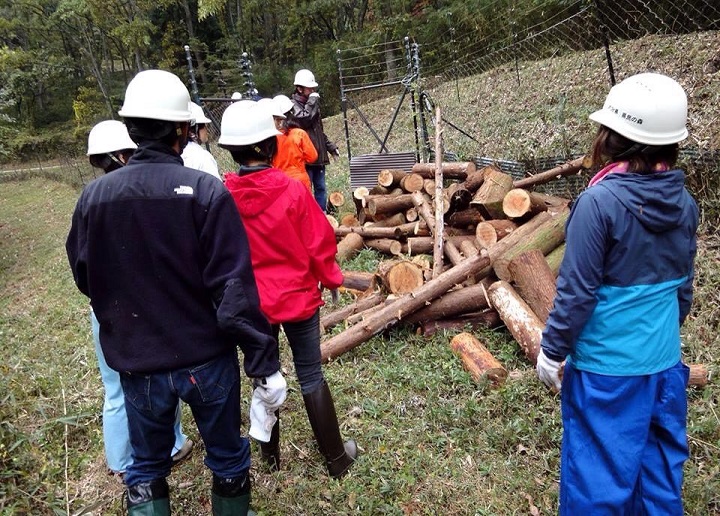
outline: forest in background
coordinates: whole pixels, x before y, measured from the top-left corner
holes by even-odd
[[[408,36],[422,45],[423,68],[437,76],[445,74],[457,77],[479,71],[461,66],[498,53],[500,59],[514,59],[504,51],[534,37],[534,56],[553,55],[561,48],[575,50],[601,47],[606,39],[630,38],[651,32],[679,33],[718,28],[720,17],[707,0],[660,1],[637,7],[637,0],[614,1],[611,10],[601,0],[307,0],[279,1],[241,0],[0,0],[0,157],[1,161],[36,160],[79,154],[89,128],[100,119],[116,118],[127,82],[141,69],[156,68],[171,70],[190,83],[184,46],[189,44],[200,97],[229,97],[233,91],[243,91],[246,79],[239,61],[244,51],[251,59],[254,83],[262,96],[291,91],[294,72],[301,67],[313,69],[321,85],[325,116],[339,112],[338,49],[380,48],[381,52],[367,58],[376,61],[385,77],[404,74],[394,43]],[[591,24],[599,30],[569,30],[550,41],[537,40],[537,35],[549,34],[559,23],[591,12]]]

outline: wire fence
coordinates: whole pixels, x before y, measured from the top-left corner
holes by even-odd
[[[681,155],[696,191],[717,192],[720,142],[720,3],[714,0],[645,1],[641,0],[552,0],[523,3],[496,0],[477,10],[447,13],[443,19],[445,29],[424,40],[395,41],[338,51],[338,59],[348,147],[352,155],[417,149],[420,159],[432,160],[436,105],[441,108],[446,159],[473,159],[480,164],[495,160],[516,177],[542,170],[585,153],[596,131],[587,114],[600,107],[611,85],[637,72],[652,71],[668,74],[680,82],[688,93],[690,138],[683,143]],[[579,189],[586,179],[580,177],[554,186],[572,190]],[[371,101],[392,94],[404,102],[389,109],[387,102]],[[383,127],[370,128],[365,120],[381,118],[386,113]]]

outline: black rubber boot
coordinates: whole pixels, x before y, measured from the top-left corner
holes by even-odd
[[[129,516],[170,516],[169,490],[167,482],[164,478],[152,481],[136,484],[127,488],[127,507]]]
[[[314,391],[303,396],[308,417],[321,453],[325,459],[329,475],[334,478],[342,477],[352,465],[357,455],[357,445],[353,439],[343,443],[339,428],[337,417],[332,397],[327,383],[323,381],[319,388]]]
[[[241,477],[229,478],[222,478],[213,474],[212,499],[212,511],[213,516],[253,516],[256,514],[249,509],[251,494],[251,484],[249,475],[245,475]]]
[[[270,441],[266,443],[260,441],[260,446],[262,459],[268,466],[271,471],[280,471],[280,451],[279,447],[280,419],[280,411],[279,409],[274,412],[277,419],[272,429],[271,434]]]

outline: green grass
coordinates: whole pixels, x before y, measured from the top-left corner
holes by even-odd
[[[549,514],[556,512],[561,428],[559,401],[537,381],[534,372],[505,330],[476,334],[512,373],[500,389],[474,383],[449,348],[449,334],[426,339],[404,329],[394,329],[363,344],[325,367],[344,435],[358,440],[362,454],[348,477],[332,482],[326,475],[308,423],[287,347],[283,346],[282,359],[291,390],[282,414],[282,471],[270,475],[259,462],[253,466],[253,506],[263,515],[306,514],[466,514],[497,515],[538,513]],[[0,514],[63,514],[68,513],[115,514],[123,512],[121,484],[105,473],[101,429],[102,388],[92,347],[86,300],[75,290],[64,253],[64,240],[78,190],[56,182],[33,179],[0,185],[0,343],[2,354],[0,393]],[[720,238],[706,235],[701,240],[695,306],[684,332],[686,360],[708,364],[713,376],[707,388],[689,391],[690,410],[688,431],[692,456],[686,467],[685,497],[688,514],[701,515],[720,512],[720,427],[717,384],[720,313]],[[186,431],[199,445],[191,459],[171,474],[172,504],[176,514],[209,514],[210,474],[202,463],[203,449],[187,408],[183,419]],[[371,269],[375,257],[364,252],[351,265]],[[243,396],[246,409],[251,390],[245,383]],[[253,444],[253,459],[260,455]]]

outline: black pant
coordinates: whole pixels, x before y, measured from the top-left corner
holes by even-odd
[[[306,394],[312,392],[320,386],[324,380],[321,365],[319,309],[312,316],[304,321],[289,322],[273,325],[273,331],[276,338],[278,338],[281,324],[291,349],[296,372],[301,388],[301,393]]]

